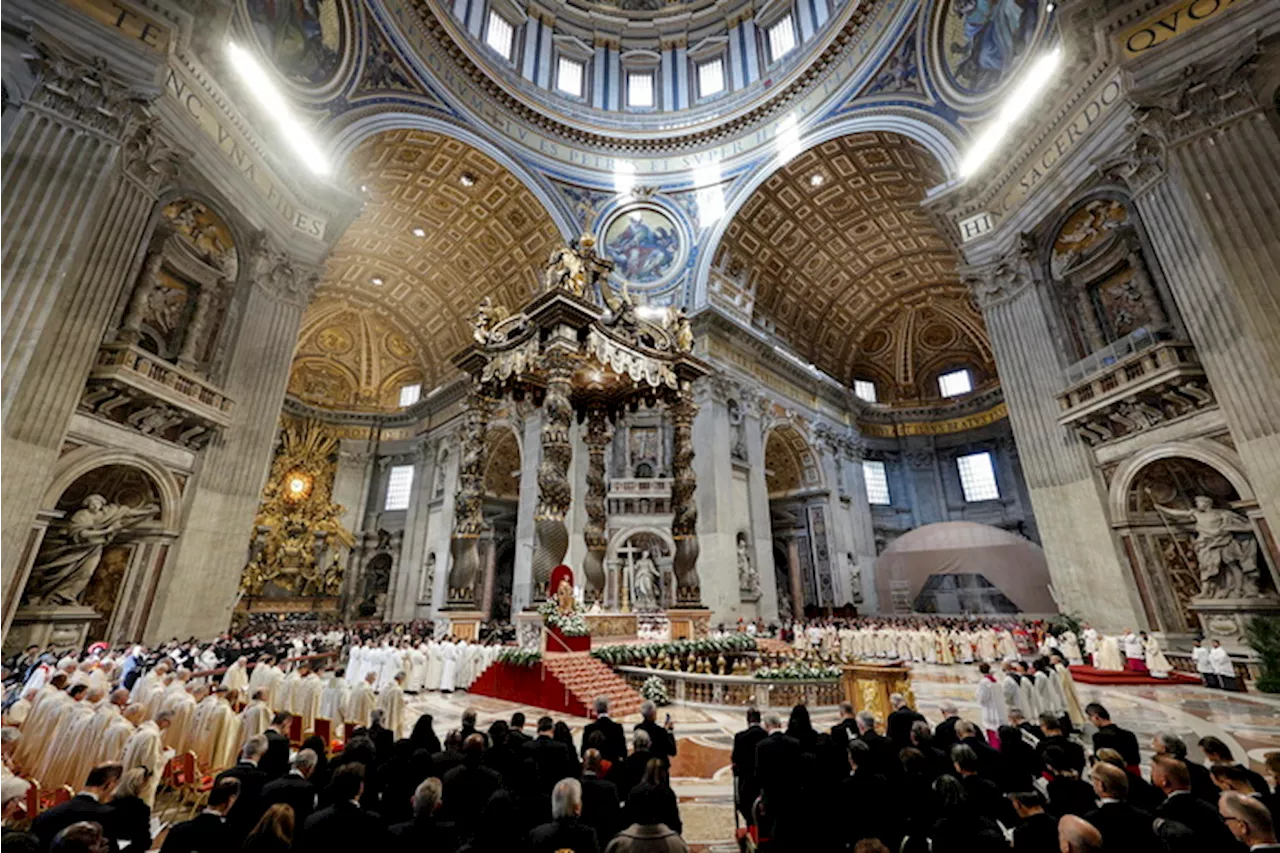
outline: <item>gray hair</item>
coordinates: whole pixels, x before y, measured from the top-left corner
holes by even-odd
[[[1021,719],[1025,720],[1024,712],[1019,707],[1010,707],[1008,711],[1008,715],[1010,719]]]
[[[1185,742],[1177,735],[1167,732],[1158,732],[1154,737],[1163,747],[1166,753],[1178,758],[1185,758],[1187,754],[1187,747]]]
[[[371,713],[371,725],[376,724],[380,724],[384,721],[385,713],[382,709],[374,709]]]
[[[156,714],[154,719],[158,723],[172,720],[175,711],[166,709],[160,711]]]
[[[267,738],[263,735],[254,735],[247,740],[243,746],[241,754],[244,759],[256,759],[261,757],[266,751],[268,747],[268,743]]]
[[[656,716],[656,705],[651,700],[645,700],[641,705],[639,710],[644,719],[649,719]]]
[[[876,723],[876,717],[871,711],[867,710],[859,711],[856,717],[858,723],[870,730],[874,730]]]
[[[594,709],[597,714],[603,714],[608,712],[609,706],[609,701],[607,697],[601,696],[594,699]]]
[[[9,744],[16,743],[22,737],[22,733],[18,728],[11,726],[6,726],[0,729],[0,743],[5,744]]]
[[[113,791],[113,799],[122,799],[126,797],[133,797],[140,796],[145,786],[149,773],[144,767],[134,767],[127,770],[122,774]]]
[[[552,792],[552,819],[559,819],[574,816],[580,811],[582,802],[582,792],[581,783],[575,778],[565,778],[557,782]]]
[[[651,745],[651,739],[649,734],[642,730],[635,730],[633,736],[633,744],[635,749],[648,749]]]
[[[420,783],[415,790],[412,800],[413,811],[415,815],[424,813],[429,814],[437,808],[442,798],[442,783],[440,779],[435,777],[429,777]]]
[[[891,705],[895,710],[906,705],[906,700],[903,694],[895,692],[890,695],[889,700]]]
[[[965,720],[959,720],[955,726],[955,731],[958,737],[963,738],[977,735],[977,728],[972,722]]]
[[[314,750],[310,749],[301,749],[295,756],[293,760],[293,766],[299,768],[314,769],[318,761],[318,757]]]
[[[474,708],[466,708],[461,715],[461,724],[464,726],[470,725],[471,727],[475,726],[477,718],[477,710]]]
[[[773,729],[777,729],[782,727],[781,717],[776,713],[771,712],[771,713],[766,714],[763,721],[766,728]]]
[[[958,715],[958,708],[954,701],[947,700],[940,703],[939,709],[944,715],[951,716]]]
[[[1244,824],[1248,830],[1251,840],[1263,838],[1274,835],[1274,822],[1268,809],[1255,798],[1235,792],[1222,792],[1220,806],[1227,811],[1229,815]]]

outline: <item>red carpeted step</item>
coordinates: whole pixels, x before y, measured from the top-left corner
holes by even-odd
[[[1079,683],[1093,685],[1112,686],[1133,685],[1154,686],[1200,684],[1200,679],[1178,672],[1170,672],[1168,677],[1163,679],[1154,678],[1150,674],[1124,670],[1100,670],[1090,666],[1069,666],[1073,680]]]

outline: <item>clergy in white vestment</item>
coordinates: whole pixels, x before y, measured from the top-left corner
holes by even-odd
[[[995,632],[990,629],[979,629],[977,643],[978,647],[978,658],[985,662],[993,662],[997,659],[996,654],[996,639]]]
[[[1127,629],[1122,640],[1122,650],[1126,659],[1126,669],[1137,672],[1145,672],[1147,668],[1144,659],[1144,649],[1142,639],[1131,629]]]
[[[425,689],[427,670],[427,662],[426,646],[423,642],[409,650],[410,666],[407,677],[406,692],[417,694]]]
[[[403,686],[406,677],[403,672],[399,672],[394,677],[391,683],[378,695],[378,709],[383,712],[383,726],[391,732],[394,738],[399,739],[402,735],[402,730],[404,722],[404,701]]]
[[[136,728],[125,744],[121,761],[123,768],[144,767],[151,771],[140,797],[149,805],[154,805],[156,790],[161,779],[165,765],[173,753],[163,746],[163,732],[168,727],[172,714],[162,710],[155,720],[144,721]]]
[[[240,743],[237,748],[242,748],[244,743],[251,737],[264,733],[271,720],[273,715],[265,700],[267,695],[265,690],[258,690],[253,696],[251,700],[240,713]]]
[[[196,754],[198,762],[215,772],[233,766],[240,743],[239,732],[240,720],[233,710],[230,700],[235,695],[218,685],[197,711],[192,734],[192,749]]]
[[[84,734],[92,726],[97,704],[104,698],[104,694],[96,689],[92,690],[82,683],[71,688],[69,692],[82,697],[62,713],[45,744],[44,753],[34,776],[51,790],[64,785],[78,786],[83,780],[75,778],[80,762],[80,757],[73,745],[84,739]]]
[[[1019,659],[1019,653],[1016,642],[1011,632],[1002,630],[998,632],[997,644],[999,653],[1005,661],[1015,661]]]
[[[74,700],[63,688],[69,680],[69,675],[63,671],[51,675],[51,681],[38,691],[31,701],[31,709],[23,726],[23,735],[14,751],[14,762],[30,774],[39,764],[50,734],[56,728],[57,722]]]
[[[1007,709],[1018,708],[1026,715],[1033,715],[1033,709],[1025,706],[1019,687],[1019,680],[1011,664],[1006,664],[1004,668],[1004,675],[1000,682],[1002,697]]]
[[[335,730],[347,719],[346,712],[350,690],[346,682],[344,671],[340,669],[335,672],[328,673],[327,684],[321,694],[319,712],[319,717],[330,721],[334,724]]]
[[[1096,668],[1105,671],[1123,671],[1125,667],[1118,638],[1108,635],[1104,635],[1099,637],[1096,659]]]
[[[1089,665],[1099,669],[1096,656],[1099,650],[1099,633],[1087,623],[1083,623],[1082,634],[1085,662]]]
[[[273,711],[285,711],[297,715],[295,708],[295,690],[301,678],[300,670],[295,668],[282,678],[278,691],[278,704],[273,706]]]
[[[112,716],[107,726],[99,736],[94,748],[94,753],[81,769],[83,775],[87,775],[92,768],[103,763],[120,761],[126,744],[144,718],[144,707],[137,704],[130,704],[122,711]]]
[[[454,643],[447,639],[441,643],[441,652],[443,665],[439,689],[443,692],[453,692],[455,688],[457,669],[457,648]]]
[[[5,711],[3,715],[4,725],[20,728],[30,714],[33,699],[39,693],[38,689],[28,689],[24,688],[23,695],[12,704]]]
[[[1068,629],[1059,638],[1061,651],[1063,652],[1066,662],[1071,665],[1080,665],[1084,662],[1081,653],[1078,638],[1074,632]]]
[[[373,688],[378,674],[371,672],[367,672],[364,680],[350,693],[347,704],[346,722],[354,723],[366,727],[370,725],[373,710],[377,707],[377,696]]]
[[[1154,636],[1146,635],[1144,631],[1144,659],[1150,674],[1156,678],[1167,678],[1172,669],[1171,665]]]
[[[316,718],[319,714],[321,695],[324,685],[319,676],[304,665],[301,669],[301,675],[292,692],[292,713],[300,717],[303,732],[314,731]]]
[[[988,740],[998,744],[998,728],[1006,723],[1007,711],[1002,692],[990,670],[990,665],[984,662],[978,667],[981,673],[976,696],[982,715],[981,724],[986,731]]]
[[[1075,688],[1075,684],[1069,668],[1060,656],[1054,656],[1051,660],[1059,675],[1059,682],[1066,708],[1066,712],[1074,725],[1081,726],[1085,720],[1081,704]]]
[[[425,690],[439,690],[443,669],[443,658],[442,643],[432,640],[427,643],[427,672],[425,680]]]
[[[280,672],[273,664],[273,658],[264,655],[254,666],[250,671],[246,688],[246,695],[254,695],[260,691],[265,691],[264,700],[270,708],[276,688],[276,683],[281,676]]]
[[[1214,639],[1212,643],[1212,647],[1209,654],[1209,662],[1213,666],[1214,674],[1220,688],[1233,691],[1237,689],[1237,683],[1234,666],[1226,649],[1221,646],[1220,641]]]
[[[135,682],[131,691],[130,702],[143,705],[145,707],[150,704],[154,693],[162,690],[166,676],[170,670],[169,662],[161,661],[154,668],[140,676]]]
[[[247,657],[241,656],[227,668],[221,680],[221,684],[229,690],[233,690],[243,695],[249,684],[247,661]]]
[[[1062,714],[1063,708],[1061,707],[1051,678],[1045,671],[1037,669],[1027,677],[1031,682],[1036,698],[1038,712],[1042,714],[1049,713],[1059,718]]]

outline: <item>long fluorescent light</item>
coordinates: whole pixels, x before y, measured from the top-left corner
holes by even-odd
[[[272,79],[253,55],[233,42],[227,42],[227,52],[233,65],[250,91],[269,115],[274,118],[283,136],[289,143],[306,166],[316,175],[324,176],[329,174],[330,168],[327,159],[315,143],[310,134],[294,117],[289,106]]]
[[[1037,60],[1028,68],[1022,79],[1006,98],[997,116],[975,141],[963,160],[960,170],[961,177],[968,178],[978,171],[999,146],[1012,126],[1032,104],[1036,97],[1052,79],[1062,59],[1062,47],[1056,47]]]
[[[698,218],[700,227],[707,228],[719,221],[725,215],[725,202],[721,179],[720,165],[718,160],[695,167],[694,173],[694,185],[699,188],[696,193]]]

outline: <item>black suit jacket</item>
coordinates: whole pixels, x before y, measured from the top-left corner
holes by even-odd
[[[1046,795],[1048,799],[1046,810],[1059,818],[1068,814],[1080,816],[1095,809],[1097,800],[1096,793],[1090,784],[1080,779],[1071,777],[1055,777],[1046,784]]]
[[[42,812],[34,818],[29,830],[39,838],[44,849],[48,849],[57,833],[73,824],[83,821],[95,822],[102,825],[107,837],[113,837],[112,810],[109,805],[100,803],[87,794],[78,794],[69,800]]]
[[[414,818],[413,820],[393,825],[388,829],[388,834],[394,841],[392,849],[428,853],[452,851],[458,847],[457,827],[451,822],[438,821],[432,816]]]
[[[1124,729],[1117,725],[1113,724],[1101,727],[1093,736],[1093,744],[1095,752],[1104,748],[1110,748],[1118,751],[1128,766],[1135,766],[1140,764],[1140,753],[1138,741],[1136,735],[1131,731]]]
[[[592,827],[596,831],[597,840],[607,844],[612,837],[623,828],[618,788],[610,781],[601,779],[585,773],[581,781],[583,805],[581,817],[582,822]]]
[[[1174,792],[1162,802],[1155,812],[1155,817],[1180,823],[1192,830],[1196,845],[1207,851],[1212,850],[1230,851],[1237,848],[1235,838],[1215,808],[1188,792]]]
[[[791,801],[800,790],[799,782],[804,765],[802,747],[796,739],[779,731],[775,731],[759,741],[756,747],[756,775],[760,788],[767,800],[773,801],[773,810],[777,812],[777,807]]]
[[[202,813],[191,820],[176,824],[169,829],[160,853],[221,853],[225,851],[237,849],[239,841],[233,841],[224,820],[215,814]]]
[[[655,756],[671,758],[677,754],[677,748],[674,736],[664,727],[658,723],[645,720],[635,726],[635,730],[642,730],[649,734],[651,741],[651,750]]]
[[[295,844],[295,849],[307,853],[349,853],[354,850],[365,850],[374,851],[387,844],[387,833],[378,814],[362,808],[350,802],[339,802],[313,813],[305,822],[301,835],[301,844]]]
[[[272,780],[263,786],[261,794],[261,805],[264,812],[271,806],[278,803],[284,803],[293,807],[295,818],[295,827],[302,825],[315,809],[317,790],[311,782],[299,775],[291,774]]]
[[[129,841],[130,850],[143,851],[149,850],[152,842],[151,827],[151,809],[140,797],[130,796],[112,800],[108,807],[111,813],[109,827],[104,827],[116,842]]]
[[[1126,802],[1109,802],[1083,815],[1084,820],[1093,825],[1102,835],[1104,848],[1110,850],[1137,850],[1158,849],[1158,844],[1153,828],[1154,815],[1147,811],[1136,808]]]
[[[1078,773],[1082,773],[1086,762],[1084,747],[1064,735],[1053,735],[1042,738],[1035,748],[1038,756],[1043,763],[1045,759],[1045,754],[1048,749],[1056,746],[1065,751],[1069,759],[1069,765],[1067,769],[1071,769]]]
[[[241,786],[239,795],[226,816],[227,829],[236,844],[240,844],[260,819],[265,810],[262,798],[262,789],[269,779],[268,775],[250,762],[242,760],[233,767],[217,775],[215,783],[226,778],[236,778]]]
[[[859,735],[859,739],[866,743],[871,750],[872,760],[872,770],[891,779],[895,777],[900,770],[900,765],[897,759],[898,751],[891,740],[881,735],[873,729]]]
[[[599,849],[595,831],[592,827],[582,823],[576,818],[564,818],[539,825],[530,831],[524,848],[532,853],[561,853],[566,850],[575,853],[598,853]]]
[[[480,765],[472,766],[464,765],[449,770],[441,780],[449,794],[443,800],[448,819],[454,822],[466,834],[474,827],[491,795],[501,786],[502,778],[494,769]]]
[[[1014,829],[1012,837],[1013,843],[1012,849],[1017,853],[1059,853],[1059,845],[1057,824],[1059,819],[1045,812],[1028,817]]]
[[[276,731],[269,729],[263,733],[268,742],[267,750],[259,761],[259,767],[271,780],[285,775],[289,769],[290,742],[287,736]]]
[[[934,732],[934,742],[935,746],[942,750],[947,751],[953,745],[959,741],[955,733],[955,725],[961,719],[957,716],[952,716],[947,718],[936,726]]]
[[[544,734],[524,745],[524,750],[533,759],[539,784],[539,790],[545,795],[550,793],[555,784],[565,777],[578,777],[579,771],[576,757],[568,746]]]
[[[903,707],[890,713],[887,718],[886,727],[887,736],[898,750],[911,746],[911,728],[916,721],[924,722],[925,718],[917,712],[907,707]]]
[[[757,724],[735,734],[732,752],[733,774],[739,778],[739,793],[742,798],[741,807],[749,808],[759,790],[756,766],[756,746],[769,735],[762,727]]]
[[[598,731],[604,734],[604,744],[600,749],[602,758],[611,762],[621,761],[627,754],[626,740],[623,726],[605,715],[584,727],[580,754],[584,755],[589,746],[588,742],[593,734]]]
[[[646,767],[649,761],[656,756],[648,750],[635,751],[626,758],[621,766],[612,769],[608,777],[617,785],[620,798],[625,801],[631,789],[641,781]]]

